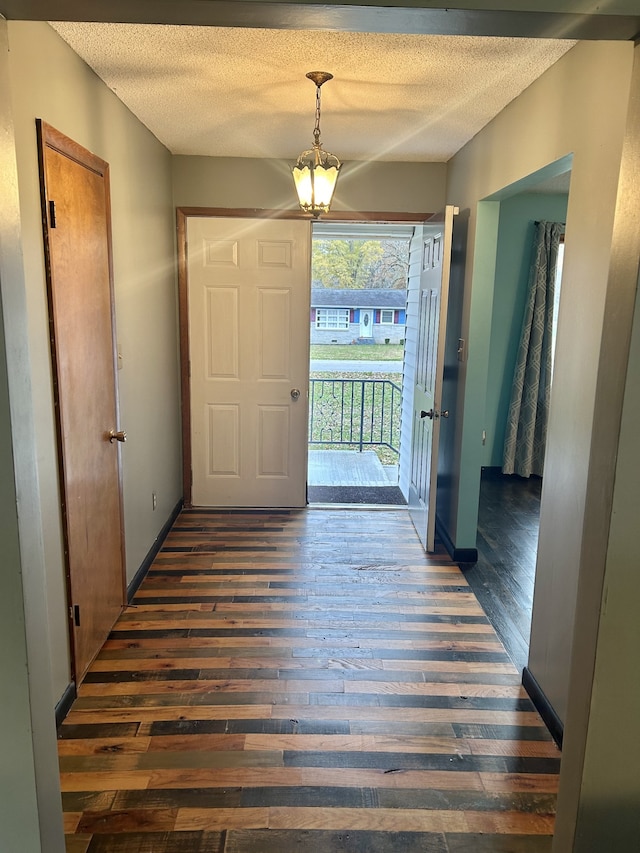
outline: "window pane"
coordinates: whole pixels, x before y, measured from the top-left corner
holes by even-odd
[[[318,308],[316,311],[316,328],[320,329],[341,330],[348,330],[349,326],[349,309],[334,309]]]

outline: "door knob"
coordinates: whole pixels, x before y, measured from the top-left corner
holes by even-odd
[[[443,418],[448,418],[449,416],[449,410],[445,410],[441,412],[440,415]]]
[[[294,401],[299,399],[300,395],[300,390],[296,388],[293,388],[290,393],[291,397]]]
[[[117,431],[112,429],[109,432],[109,440],[112,444],[114,441],[125,442],[127,438],[126,432],[122,430]]]
[[[430,419],[433,419],[435,415],[436,416],[433,409],[431,409],[428,411],[421,410],[420,414],[420,418],[424,418],[426,417]]]

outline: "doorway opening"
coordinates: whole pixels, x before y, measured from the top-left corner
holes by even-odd
[[[310,353],[308,498],[310,503],[373,504],[406,505],[405,499],[398,485],[400,453],[407,450],[400,445],[407,307],[407,285],[410,243],[414,232],[414,225],[393,223],[316,222],[312,228],[312,277],[310,323]]]
[[[539,520],[545,472],[537,469],[529,475],[520,473],[503,473],[505,440],[513,400],[512,395],[530,281],[536,225],[541,222],[566,223],[571,171],[565,166],[564,171],[549,178],[547,169],[504,191],[499,200],[492,319],[483,431],[483,443],[478,516],[478,562],[466,572],[467,579],[515,664],[522,670],[527,664],[537,557]],[[562,228],[553,283],[552,318],[550,333],[551,385],[564,253],[564,232]]]

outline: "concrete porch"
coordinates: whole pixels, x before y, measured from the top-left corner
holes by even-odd
[[[336,486],[385,487],[397,485],[398,471],[398,465],[383,466],[374,451],[370,450],[361,452],[346,450],[315,450],[309,450],[308,471],[308,486]]]

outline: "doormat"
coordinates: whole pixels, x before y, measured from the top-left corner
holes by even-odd
[[[307,493],[309,503],[365,504],[396,505],[406,505],[406,500],[397,486],[308,486]]]

